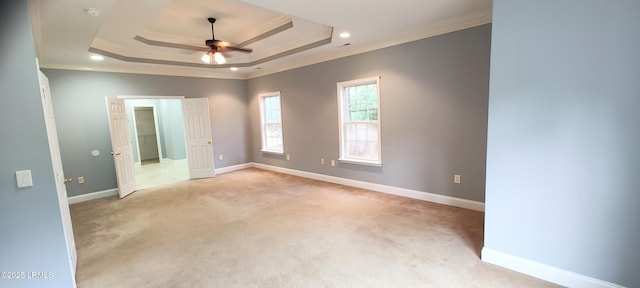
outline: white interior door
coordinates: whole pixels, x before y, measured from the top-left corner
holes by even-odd
[[[73,275],[75,275],[77,260],[77,254],[73,232],[66,189],[65,184],[65,180],[61,158],[53,108],[52,103],[48,79],[43,73],[39,71],[39,77],[42,101],[45,118],[46,128],[53,167],[55,177],[55,181],[63,223],[64,232]]]
[[[120,198],[124,197],[135,191],[136,187],[135,182],[134,167],[132,155],[132,145],[129,136],[127,117],[124,103],[124,99],[112,98],[106,98],[109,122],[109,127],[111,138],[114,161]]]
[[[186,146],[190,177],[191,179],[212,177],[215,176],[214,170],[213,151],[210,120],[207,98],[191,98],[182,100],[182,105],[185,129]]]

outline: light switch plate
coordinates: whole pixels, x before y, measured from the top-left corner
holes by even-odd
[[[31,170],[19,170],[21,171],[16,171],[16,179],[18,188],[22,188],[29,187],[33,186],[32,176],[31,174]]]

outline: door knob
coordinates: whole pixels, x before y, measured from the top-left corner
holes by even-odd
[[[65,184],[68,183],[72,182],[72,178],[64,178],[64,182]]]
[[[111,152],[112,155],[117,156],[121,154],[120,152]]]
[[[208,144],[211,144],[211,141],[208,141]]]

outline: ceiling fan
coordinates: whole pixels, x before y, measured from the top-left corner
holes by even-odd
[[[208,18],[208,20],[211,25],[212,39],[206,40],[205,45],[210,49],[207,53],[202,56],[201,61],[211,64],[215,61],[218,64],[222,64],[226,63],[226,60],[222,53],[223,52],[228,52],[237,51],[247,53],[251,53],[252,49],[243,48],[230,46],[230,43],[223,41],[215,39],[213,24],[217,21],[215,18]]]

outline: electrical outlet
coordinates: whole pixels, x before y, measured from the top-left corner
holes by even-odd
[[[85,180],[83,176],[79,176],[81,177],[78,177],[77,182],[78,180],[78,184],[84,184],[85,182]]]
[[[331,166],[334,167],[336,166],[335,160],[331,160]]]
[[[289,161],[290,160],[290,156],[288,153],[286,156],[286,160]]]
[[[223,154],[220,154],[219,156],[219,160],[224,160],[224,158]]]
[[[321,165],[324,165],[325,164],[325,160],[322,158],[320,162],[321,162]]]
[[[455,174],[454,177],[454,184],[460,184],[461,182],[461,175]]]

